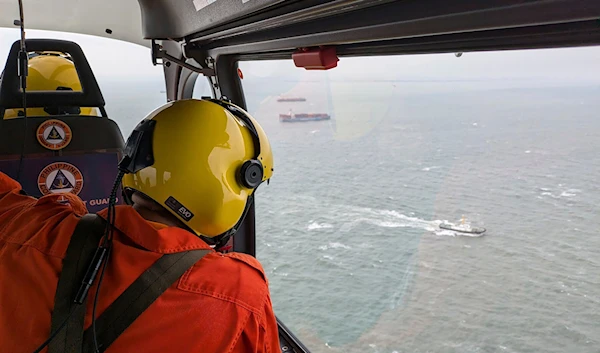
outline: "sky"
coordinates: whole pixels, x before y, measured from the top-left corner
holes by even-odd
[[[379,57],[375,58],[341,58],[337,68],[326,73],[334,80],[373,78],[384,79],[432,79],[449,80],[462,79],[466,80],[481,79],[534,79],[539,78],[585,82],[591,82],[600,75],[600,47],[575,48],[467,53],[458,58],[453,54],[441,54]],[[151,64],[150,50],[146,47],[117,40],[77,34],[32,30],[27,30],[27,38],[55,38],[75,41],[82,47],[98,79],[115,80],[133,80],[162,79],[162,68]],[[322,77],[322,71],[305,73],[302,69],[295,68],[291,60],[275,62],[270,61],[247,63],[243,64],[245,77],[295,77],[301,72],[306,76]],[[20,38],[17,29],[0,28],[0,60],[5,61],[12,43]]]

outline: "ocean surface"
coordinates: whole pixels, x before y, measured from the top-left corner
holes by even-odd
[[[600,76],[595,84],[521,80],[398,80],[394,79],[332,80],[325,74],[278,79],[248,75],[243,82],[249,109],[269,135],[275,157],[275,173],[269,185],[260,186],[257,199],[257,252],[269,279],[275,312],[313,352],[501,352],[596,353],[600,351],[600,183]],[[101,82],[109,113],[127,134],[139,119],[165,100],[160,82],[141,84],[134,82]],[[278,113],[297,112],[325,112],[333,115],[330,121],[291,124],[279,123]],[[471,225],[486,227],[485,236],[473,237],[439,229],[441,221],[457,223],[463,214]],[[277,103],[278,94],[303,96],[307,102]]]

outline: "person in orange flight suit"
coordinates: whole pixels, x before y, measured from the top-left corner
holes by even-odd
[[[216,252],[208,243],[234,228],[244,216],[249,201],[258,185],[271,177],[273,161],[270,145],[262,128],[242,109],[226,102],[202,100],[184,100],[167,104],[151,113],[139,126],[154,122],[150,137],[152,158],[142,158],[145,164],[123,178],[122,186],[129,205],[116,206],[112,251],[99,293],[96,318],[137,278],[162,255],[185,250],[204,249],[211,250],[159,297],[106,349],[106,353],[151,352],[280,352],[277,323],[272,307],[267,280],[260,264],[255,258],[245,254]],[[51,335],[51,319],[59,275],[70,239],[79,220],[87,211],[81,200],[73,194],[50,194],[37,199],[26,195],[16,181],[0,172],[0,343],[2,353],[31,353]],[[92,320],[92,301],[88,299],[84,327],[90,327]],[[95,293],[98,281],[94,281],[90,293]],[[98,214],[107,219],[107,209]],[[69,203],[60,202],[65,196]]]

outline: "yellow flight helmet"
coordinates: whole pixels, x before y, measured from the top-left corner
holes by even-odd
[[[74,63],[67,56],[54,52],[43,52],[30,55],[28,62],[27,91],[47,91],[64,90],[81,91],[82,87]],[[98,116],[97,108],[79,108],[71,108],[67,111],[54,110],[47,108],[28,108],[27,115],[32,117],[37,116],[59,115],[68,114],[87,115]],[[4,119],[8,119],[17,118],[23,115],[23,109],[7,109],[4,115]]]
[[[271,178],[273,171],[273,157],[270,144],[261,126],[242,108],[221,100],[206,100],[188,99],[168,103],[152,112],[136,127],[128,139],[124,152],[124,157],[119,166],[124,175],[122,184],[126,200],[135,191],[141,192],[161,205],[185,224],[198,235],[212,238],[231,233],[243,219],[249,207],[254,190],[263,182]]]

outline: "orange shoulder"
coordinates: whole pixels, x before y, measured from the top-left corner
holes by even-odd
[[[247,255],[233,253],[223,254],[214,252],[207,255],[183,275],[177,288],[184,290],[232,302],[258,315],[262,314],[264,303],[268,296],[268,285],[261,265],[257,260]]]
[[[263,268],[259,261],[254,257],[247,254],[241,253],[232,252],[232,253],[225,254],[226,257],[229,257],[235,260],[243,263],[251,267],[259,273],[266,282],[266,276]]]

